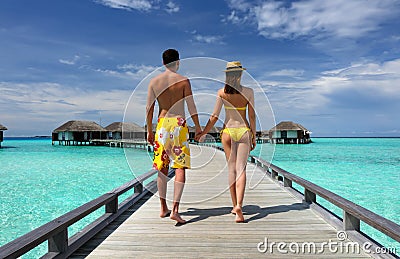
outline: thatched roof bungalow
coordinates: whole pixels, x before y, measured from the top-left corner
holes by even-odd
[[[82,121],[72,120],[65,123],[59,127],[54,130],[52,134],[53,145],[55,141],[59,141],[59,144],[70,145],[75,145],[90,144],[90,141],[94,139],[107,139],[107,130],[102,127],[96,123],[92,121]]]
[[[145,139],[145,133],[146,131],[144,127],[138,126],[140,125],[133,123],[119,122],[115,122],[104,128],[108,131],[109,135],[107,136],[112,139]]]
[[[3,131],[7,130],[8,129],[4,126],[0,124],[0,146],[1,148],[1,144],[3,140]]]
[[[289,121],[282,121],[274,127],[270,129],[269,136],[271,143],[290,144],[306,144],[311,142],[310,135],[310,131],[300,124]]]

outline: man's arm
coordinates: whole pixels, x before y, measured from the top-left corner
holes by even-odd
[[[184,95],[188,108],[188,110],[193,121],[195,125],[196,130],[196,134],[200,133],[201,132],[201,128],[199,122],[198,115],[196,107],[192,93],[190,81],[187,78],[185,85],[184,91]]]
[[[147,134],[147,140],[150,144],[154,144],[154,136],[152,126],[152,124],[154,109],[156,97],[153,90],[152,81],[150,81],[148,88],[147,100],[146,107],[146,114]]]

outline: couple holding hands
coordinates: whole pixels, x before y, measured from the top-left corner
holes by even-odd
[[[178,209],[185,182],[185,169],[190,169],[189,133],[185,118],[185,101],[191,117],[195,125],[196,133],[195,140],[198,141],[209,132],[216,122],[223,106],[225,110],[224,128],[221,133],[221,139],[228,165],[229,177],[229,187],[233,206],[232,213],[236,214],[235,222],[244,222],[242,207],[246,183],[246,168],[249,152],[254,149],[256,145],[255,136],[256,128],[255,124],[254,95],[253,89],[240,85],[243,68],[239,61],[228,62],[225,70],[226,76],[225,86],[218,91],[214,110],[204,129],[201,129],[189,79],[177,73],[179,66],[179,52],[173,49],[167,49],[162,55],[165,71],[151,80],[149,84],[146,109],[147,135],[148,142],[152,144],[154,149],[153,168],[159,171],[157,181],[161,207],[160,217],[169,217],[182,225],[186,222],[179,214]],[[175,179],[172,211],[169,210],[166,202],[167,176],[170,167],[175,169]],[[157,128],[154,136],[152,127],[153,113],[156,100],[159,107]],[[249,118],[246,118],[246,110]]]

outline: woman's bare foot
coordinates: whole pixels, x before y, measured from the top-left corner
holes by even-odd
[[[164,218],[170,215],[171,211],[172,210],[165,209],[167,210],[162,210],[160,213],[160,217],[163,218]]]
[[[185,224],[186,222],[186,220],[182,219],[180,215],[178,214],[180,213],[172,213],[170,216],[171,219],[176,221],[181,224]]]
[[[243,212],[242,214],[242,209],[238,207],[235,207],[233,210],[236,214],[235,222],[238,223],[244,223],[245,220],[244,219]]]

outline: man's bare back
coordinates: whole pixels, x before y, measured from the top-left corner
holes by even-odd
[[[159,111],[158,118],[167,117],[180,117],[185,118],[184,103],[186,97],[192,94],[191,92],[189,80],[185,77],[177,73],[171,71],[167,69],[166,71],[151,80],[150,86],[154,94],[154,98],[156,98],[159,106]]]

